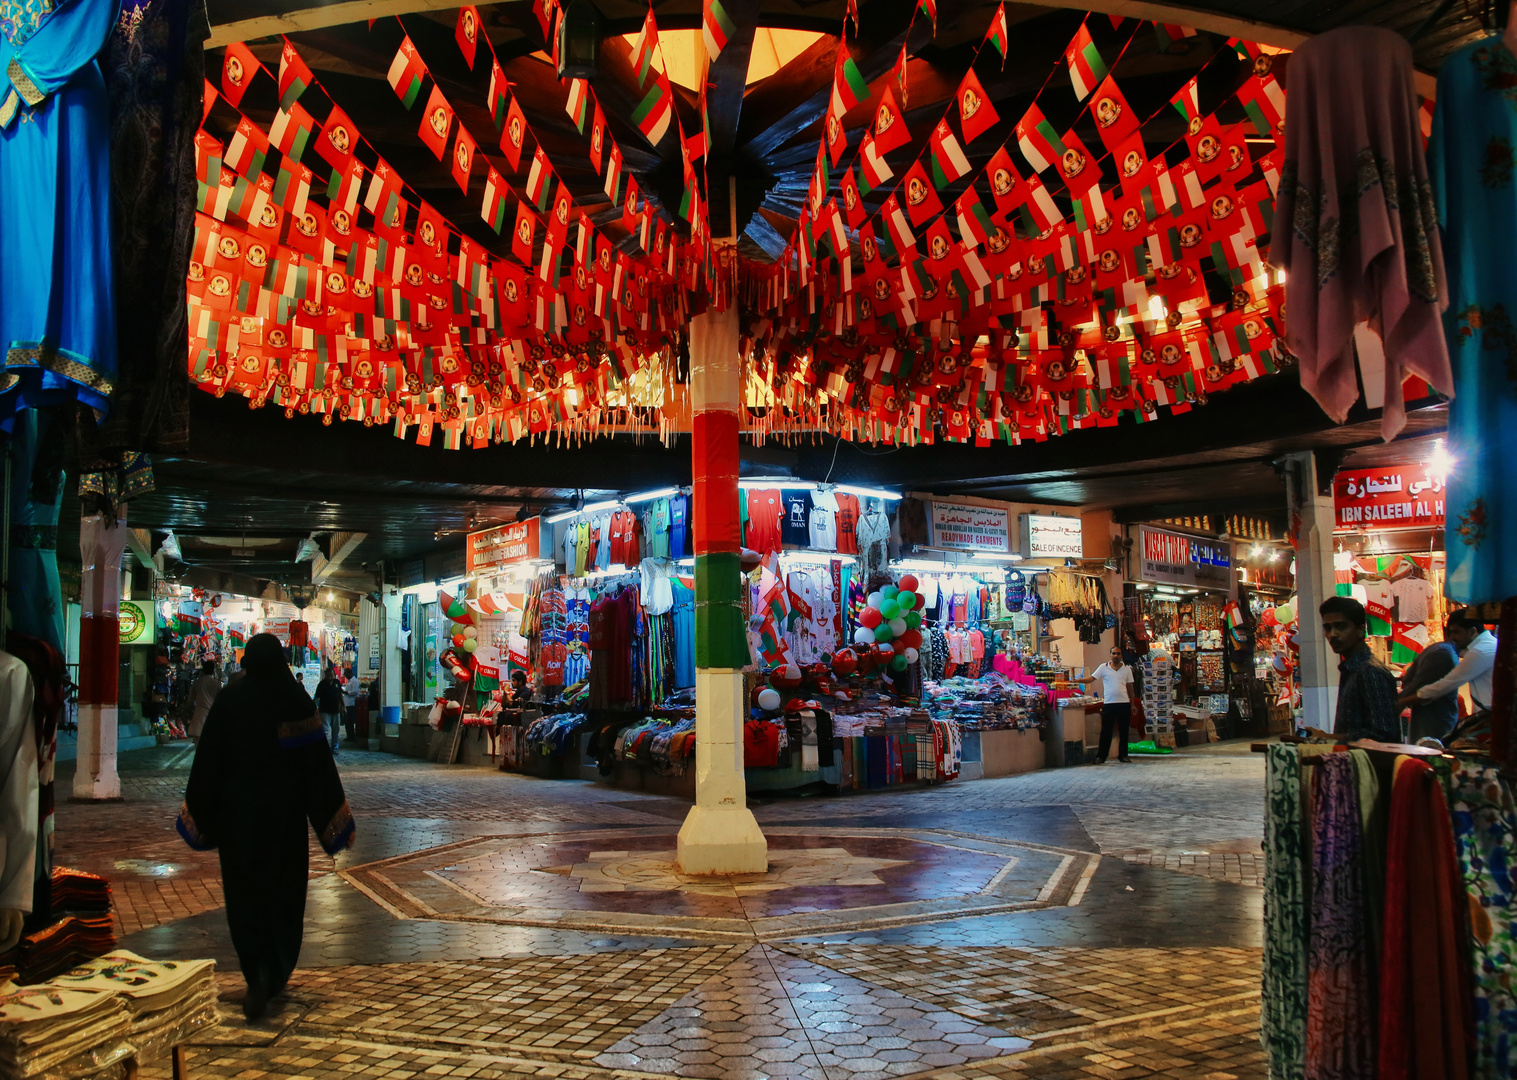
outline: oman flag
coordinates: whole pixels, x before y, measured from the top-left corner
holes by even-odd
[[[1004,1],[1002,1],[993,17],[987,30],[986,39],[995,47],[1002,57],[1003,70],[1008,51],[1009,36]]]
[[[1105,77],[1108,69],[1095,46],[1087,25],[1083,23],[1065,51],[1065,59],[1068,66],[1072,83],[1078,99],[1083,101]]]
[[[672,89],[665,74],[660,70],[655,76],[653,83],[644,99],[636,108],[632,117],[634,123],[654,147],[661,142],[669,127],[672,115]]]
[[[305,109],[296,102],[287,110],[281,109],[276,114],[269,133],[271,142],[286,158],[298,162],[306,149],[316,122]]]
[[[278,87],[280,95],[279,107],[286,110],[297,101],[314,79],[310,69],[298,55],[290,42],[285,40],[282,47],[278,80]]]
[[[937,187],[941,188],[967,174],[970,168],[966,155],[945,120],[941,120],[928,138],[932,159],[934,180]]]
[[[488,92],[488,102],[492,119],[498,136],[502,133],[506,119],[509,84],[498,63],[492,59],[492,69]]]
[[[736,28],[719,0],[703,0],[702,35],[708,59],[714,62],[730,39]]]
[[[840,41],[837,53],[831,103],[831,111],[839,117],[869,96],[868,86],[856,64],[846,49],[846,44]]]
[[[426,69],[409,37],[405,36],[386,75],[390,85],[407,109],[411,108],[419,95]]]
[[[915,252],[915,237],[895,195],[891,194],[881,209],[892,243],[899,257],[904,260],[909,252]]]
[[[481,217],[499,235],[504,225],[506,209],[505,193],[506,187],[504,180],[492,166],[488,166],[486,184],[481,209]]]
[[[863,183],[866,192],[878,187],[894,175],[880,150],[876,147],[872,133],[866,132],[861,143],[859,156]]]
[[[270,146],[269,140],[260,129],[244,116],[239,121],[236,131],[228,144],[225,159],[226,164],[245,176],[252,176],[260,173]]]
[[[1026,159],[1036,172],[1044,172],[1064,155],[1066,148],[1062,139],[1037,106],[1033,103],[1015,127],[1019,148]]]
[[[587,79],[575,78],[570,81],[569,93],[565,110],[579,132],[583,135],[589,112],[590,93]]]
[[[659,44],[658,33],[651,4],[642,27],[633,47],[633,62],[640,88],[646,86],[650,74],[653,70],[653,55]]]
[[[544,150],[539,145],[534,155],[527,182],[526,191],[529,200],[541,213],[546,213],[551,201],[551,191],[550,182],[553,176],[553,170]]]

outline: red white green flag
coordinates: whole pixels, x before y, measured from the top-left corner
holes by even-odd
[[[227,145],[224,163],[245,176],[254,176],[261,172],[270,144],[268,137],[246,117],[241,117],[234,135]]]
[[[1019,147],[1023,155],[1036,172],[1045,171],[1063,156],[1066,149],[1063,140],[1038,107],[1033,103],[1015,127]]]
[[[1200,111],[1197,79],[1193,77],[1171,98],[1171,103],[1180,114],[1187,125],[1187,133],[1192,133],[1192,128],[1198,129],[1203,120]]]
[[[736,30],[733,23],[719,0],[703,0],[703,9],[702,32],[707,55],[710,61],[715,61]]]
[[[529,201],[542,213],[547,212],[551,199],[551,180],[554,173],[545,152],[540,145],[536,150],[528,176],[526,190]]]
[[[288,110],[282,109],[276,113],[269,135],[274,146],[289,159],[298,162],[306,149],[315,126],[315,121],[305,109],[297,103],[291,105]]]
[[[504,225],[506,210],[506,202],[505,198],[506,186],[503,179],[493,166],[489,166],[481,209],[481,217],[499,235]]]
[[[498,63],[492,59],[492,67],[488,98],[491,116],[498,136],[502,131],[506,120],[508,101],[508,82]]]
[[[964,152],[945,120],[940,120],[929,138],[935,186],[940,189],[970,172],[970,165]]]
[[[653,83],[644,99],[635,109],[632,120],[654,147],[661,142],[669,127],[672,115],[672,89],[665,74],[660,70],[655,76]]]
[[[280,96],[279,104],[280,110],[288,110],[315,80],[309,68],[299,56],[291,43],[285,38],[281,51],[278,86]]]
[[[407,109],[413,106],[419,94],[427,70],[409,37],[405,36],[386,75],[390,85]]]
[[[1105,77],[1108,69],[1094,43],[1087,24],[1083,23],[1065,51],[1065,58],[1077,99],[1083,101]]]
[[[583,135],[585,128],[585,124],[589,114],[589,105],[590,95],[588,81],[583,78],[575,78],[570,81],[569,93],[566,105],[566,113],[574,123],[578,131]]]
[[[893,171],[875,145],[872,133],[866,133],[861,143],[859,156],[863,186],[866,193],[878,187],[893,176]]]
[[[653,55],[658,46],[658,34],[651,3],[643,25],[633,47],[633,62],[637,77],[639,88],[646,87],[650,72],[653,70]]]
[[[831,104],[831,111],[839,117],[858,104],[869,97],[869,88],[859,69],[846,48],[846,41],[840,40],[836,58]]]
[[[1003,0],[992,18],[987,31],[986,39],[995,47],[1002,57],[1002,66],[1004,71],[1004,65],[1008,52],[1009,35],[1004,2]]]

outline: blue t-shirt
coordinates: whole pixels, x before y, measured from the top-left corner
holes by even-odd
[[[670,524],[669,557],[677,560],[686,557],[686,536],[687,496],[679,495],[669,499],[669,520]]]
[[[810,493],[806,491],[785,491],[782,495],[783,513],[781,524],[782,543],[803,547],[810,547],[810,515],[813,505]]]

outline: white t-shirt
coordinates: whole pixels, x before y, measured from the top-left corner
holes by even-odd
[[[1129,701],[1127,687],[1132,685],[1134,681],[1132,665],[1124,664],[1119,671],[1114,669],[1104,662],[1093,672],[1093,677],[1103,686],[1103,703],[1125,703]]]
[[[834,493],[818,491],[813,494],[813,506],[809,516],[809,536],[810,546],[814,549],[824,551],[835,551],[837,547],[836,519],[837,501]]]
[[[1365,604],[1371,617],[1379,618],[1383,621],[1389,621],[1389,615],[1395,596],[1391,584],[1383,579],[1374,579],[1365,584],[1367,598]],[[1386,615],[1376,614],[1382,610]]]
[[[1425,623],[1429,613],[1429,601],[1432,596],[1432,587],[1425,579],[1408,577],[1392,584],[1392,590],[1398,602],[1397,621],[1405,623]]]

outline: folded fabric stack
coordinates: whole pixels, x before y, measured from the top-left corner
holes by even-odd
[[[131,1014],[123,997],[103,990],[65,988],[51,985],[19,987],[8,985],[0,988],[0,1080],[47,1080],[117,1075],[119,1063],[134,1053],[130,1042]]]
[[[106,877],[68,868],[54,867],[51,880],[51,901],[53,910],[75,912],[109,912],[112,904],[110,883]]]
[[[217,992],[214,980],[214,960],[152,961],[126,950],[115,950],[52,980],[52,987],[113,991],[122,995],[131,1014],[130,1042],[140,1063],[157,1059],[198,1031],[218,1023]]]

